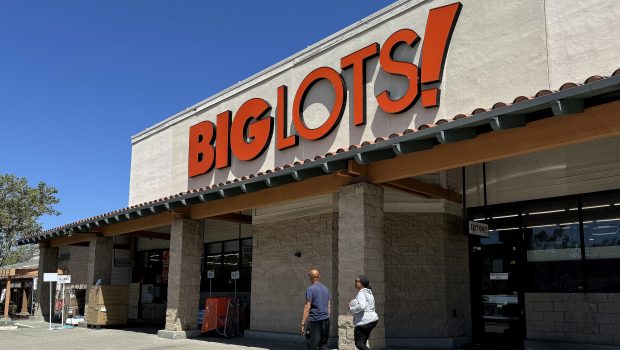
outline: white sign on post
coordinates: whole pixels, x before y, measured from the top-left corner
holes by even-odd
[[[509,278],[509,274],[507,273],[490,273],[489,278],[491,280],[508,280]]]
[[[488,224],[478,222],[474,221],[469,221],[469,234],[474,235],[485,237],[489,237],[489,228]]]
[[[58,275],[58,284],[63,286],[62,287],[62,305],[63,307],[62,309],[61,324],[64,329],[65,311],[66,307],[65,298],[65,284],[67,284],[71,283],[71,275]]]
[[[58,275],[58,280],[56,281],[60,284],[72,283],[71,282],[71,275]]]
[[[232,271],[231,274],[231,280],[232,278],[234,280],[239,279],[239,270],[235,271]]]
[[[56,273],[44,273],[44,282],[57,282],[58,278],[58,274]]]
[[[207,273],[207,278],[210,279],[214,278],[215,276],[214,270],[208,270]]]

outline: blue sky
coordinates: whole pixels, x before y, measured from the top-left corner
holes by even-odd
[[[330,0],[294,1],[104,0],[24,0],[0,2],[0,173],[9,173],[28,178],[33,186],[41,180],[58,188],[60,217],[42,217],[43,227],[47,229],[125,207],[128,199],[131,147],[130,136],[236,83],[393,3],[389,1]]]

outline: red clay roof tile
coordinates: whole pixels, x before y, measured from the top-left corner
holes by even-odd
[[[590,83],[597,81],[605,79],[604,78],[604,77],[596,75],[594,76],[592,76],[585,80],[585,84]]]
[[[131,209],[154,204],[162,202],[172,198],[176,198],[186,194],[199,192],[225,185],[221,183],[218,185],[214,184],[211,186],[191,189],[186,192],[181,192],[177,195],[148,201],[121,209],[109,213],[103,214],[85,219],[39,233],[32,235],[26,238],[31,238],[35,237],[89,221],[94,221],[110,215]],[[451,122],[447,119],[439,119],[433,124],[422,124],[416,129],[407,129],[400,133],[392,133],[387,138],[383,137],[379,137],[372,141],[365,141],[358,145],[352,145],[347,149],[351,150],[356,149],[392,138]],[[292,166],[301,164],[298,160],[292,164],[287,164],[270,169],[253,174],[241,177],[241,180],[249,179],[268,174],[292,167]],[[534,98],[544,96],[555,92],[551,90],[541,90],[536,93],[534,97],[518,96],[513,100],[513,104],[528,101]],[[323,156],[319,155],[313,159],[318,160],[340,153],[347,152],[342,148],[338,148],[337,150],[328,152]],[[582,84],[571,82],[567,82],[559,88],[560,91],[579,86]],[[605,77],[594,75],[585,80],[585,84],[605,79]],[[492,107],[492,109],[502,108],[510,105],[502,102],[496,102]],[[462,114],[457,114],[451,120],[453,121],[469,117],[468,115]],[[484,112],[490,109],[478,108],[472,112],[472,115]],[[614,71],[611,76],[616,76],[620,75],[620,68]],[[311,159],[304,159],[303,164],[311,162]],[[232,182],[240,182],[239,178],[234,178]],[[231,184],[230,179],[225,184]]]

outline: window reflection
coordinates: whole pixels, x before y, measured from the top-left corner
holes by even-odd
[[[620,202],[620,194],[605,194],[607,195],[589,196],[583,198],[583,222],[586,251],[586,257],[590,259],[607,258],[618,258],[620,255],[616,248],[620,243]],[[611,249],[597,248],[599,247],[611,247]]]
[[[577,210],[578,204],[577,199],[555,199],[531,203],[523,206],[523,219],[524,231],[527,241],[527,262],[535,262],[581,260],[579,214]]]
[[[252,238],[245,239],[216,242],[205,244],[205,255],[206,257],[201,280],[201,292],[209,291],[209,287],[208,270],[214,271],[214,277],[211,281],[211,287],[213,292],[233,292],[235,288],[234,282],[231,278],[231,272],[239,270],[241,276],[237,282],[237,292],[249,292],[251,285],[252,248]]]
[[[589,290],[599,292],[610,292],[620,290],[620,276],[616,272],[620,270],[620,193],[608,193],[584,196],[582,203],[584,238],[586,262],[586,276]]]
[[[524,232],[527,242],[527,261],[526,270],[529,277],[528,289],[532,291],[557,291],[572,292],[579,291],[583,281],[580,268],[581,252],[581,241],[579,223],[578,198],[558,199],[544,200],[526,204],[522,207]]]
[[[489,247],[508,243],[513,236],[523,240],[523,251],[526,263],[524,267],[528,291],[539,292],[557,291],[568,292],[620,292],[620,191],[610,191],[583,195],[496,205],[485,208],[481,207],[469,209],[470,220],[487,223],[489,227],[489,237],[478,239],[480,245]]]

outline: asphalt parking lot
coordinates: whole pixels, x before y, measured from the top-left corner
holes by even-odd
[[[306,348],[301,344],[295,344],[275,342],[240,337],[228,339],[217,337],[202,337],[194,339],[173,340],[157,337],[155,328],[102,329],[94,329],[77,327],[72,329],[49,330],[49,323],[38,321],[15,320],[19,328],[12,331],[0,331],[1,349],[86,349],[90,350],[119,349],[127,350],[134,349],[186,349],[233,350],[237,349],[250,350],[256,349],[287,350],[300,350]]]

